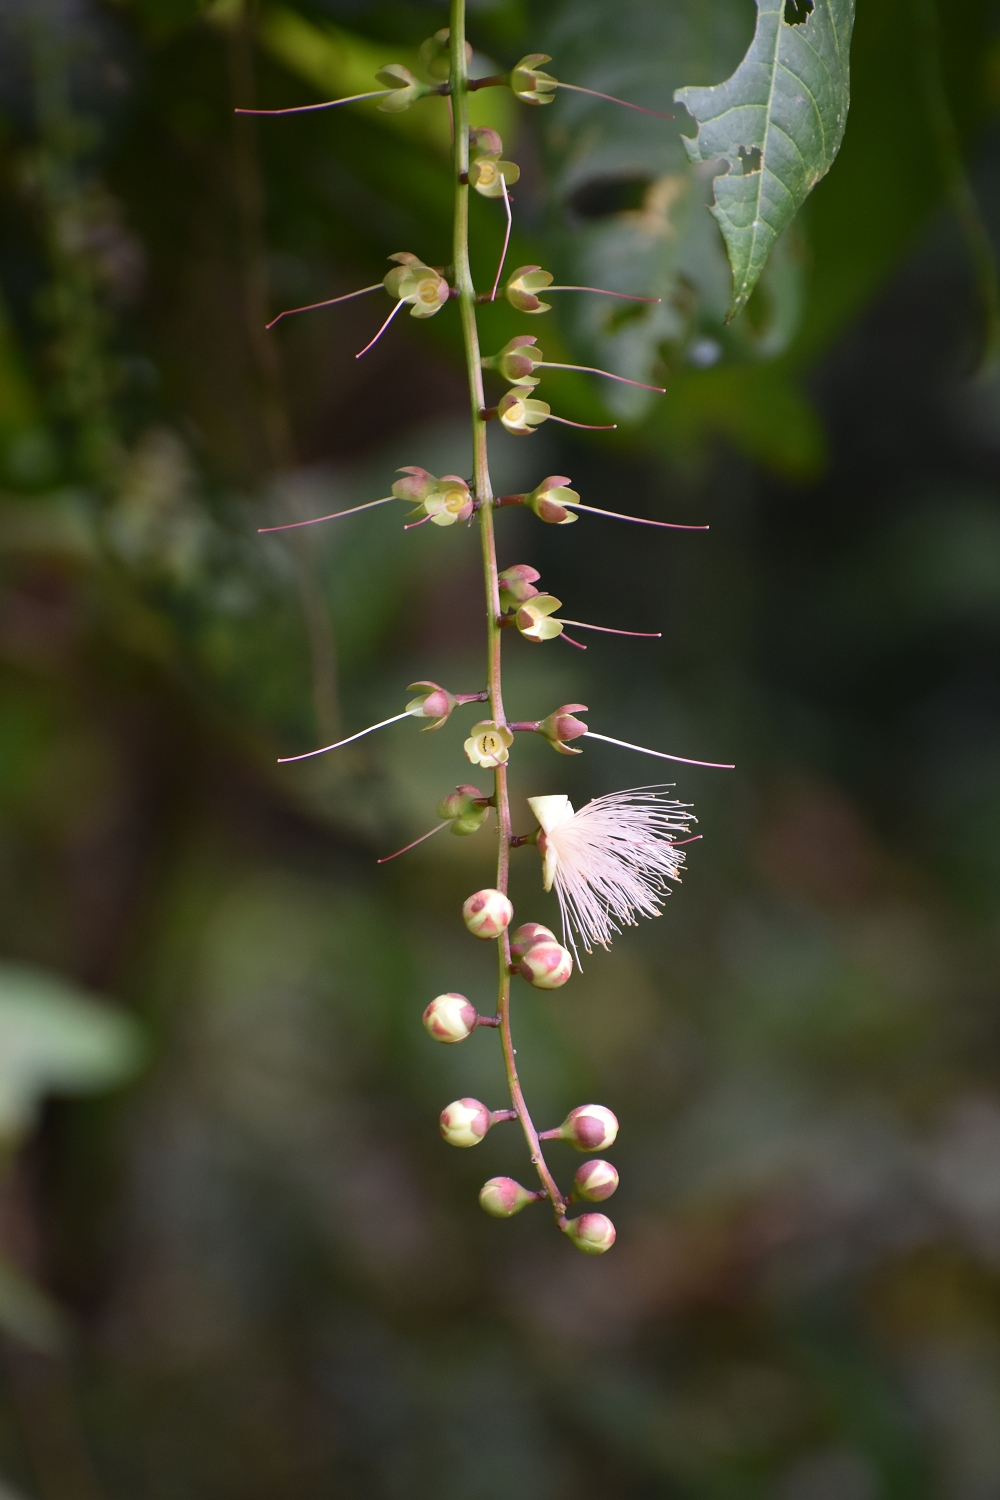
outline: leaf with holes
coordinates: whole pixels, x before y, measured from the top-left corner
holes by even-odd
[[[721,226],[734,276],[729,319],[747,303],[777,237],[831,165],[842,141],[849,103],[849,48],[854,16],[853,0],[759,0],[755,38],[739,67],[729,80],[711,88],[679,88],[674,96],[699,123],[698,135],[684,140],[692,162],[726,161],[730,170],[715,178],[715,201],[711,211]]]

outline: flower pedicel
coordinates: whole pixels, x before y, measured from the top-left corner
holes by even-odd
[[[705,529],[606,511],[582,503],[568,476],[548,475],[528,493],[494,496],[487,461],[487,424],[521,439],[549,420],[569,424],[534,393],[547,369],[572,370],[639,385],[613,372],[547,361],[533,334],[518,334],[491,358],[480,355],[476,307],[499,296],[512,222],[510,189],[520,179],[518,165],[504,158],[501,138],[491,127],[469,128],[468,97],[479,88],[504,87],[529,107],[548,106],[561,88],[594,94],[546,73],[547,54],[529,54],[506,75],[469,78],[472,51],[465,39],[465,0],[451,0],[451,27],[438,31],[418,51],[425,78],[394,62],[379,69],[372,92],[286,110],[247,110],[239,113],[292,114],[373,100],[382,112],[400,113],[430,98],[450,107],[454,142],[451,166],[455,200],[453,244],[438,266],[407,250],[388,256],[393,266],[379,283],[277,314],[269,328],[290,316],[384,290],[394,305],[376,335],[356,357],[366,354],[405,306],[417,320],[427,320],[455,302],[462,327],[472,419],[473,474],[436,476],[417,464],[400,469],[388,495],[347,509],[262,531],[274,532],[345,517],[401,501],[409,507],[405,527],[479,525],[487,603],[486,687],[460,694],[431,681],[412,683],[405,708],[328,746],[281,758],[306,761],[407,719],[421,720],[423,730],[441,730],[467,704],[485,705],[485,716],[465,731],[464,756],[479,771],[493,773],[490,793],[465,783],[440,798],[435,827],[386,859],[392,859],[446,827],[463,837],[493,825],[499,841],[495,883],[476,892],[463,903],[462,919],[473,938],[498,945],[498,983],[495,1013],[483,1015],[466,995],[448,991],[431,1000],[422,1015],[430,1039],[449,1046],[468,1041],[478,1029],[499,1032],[511,1106],[495,1110],[471,1096],[455,1100],[441,1112],[440,1133],[450,1145],[471,1150],[498,1123],[519,1121],[539,1184],[533,1189],[503,1175],[485,1182],[478,1199],[489,1216],[509,1219],[537,1201],[547,1201],[565,1238],[588,1256],[605,1253],[615,1242],[615,1227],[602,1212],[568,1213],[573,1203],[602,1203],[616,1191],[619,1175],[611,1163],[595,1156],[577,1169],[570,1192],[562,1192],[545,1158],[543,1142],[560,1142],[586,1154],[607,1150],[617,1137],[618,1120],[609,1108],[595,1103],[572,1108],[560,1127],[537,1131],[518,1078],[511,1028],[512,980],[541,991],[563,989],[583,951],[608,944],[625,926],[658,914],[671,883],[679,880],[692,819],[687,807],[656,786],[611,793],[575,809],[564,794],[529,797],[537,827],[522,836],[513,832],[506,774],[517,732],[536,733],[559,754],[578,755],[585,738],[665,759],[685,759],[589,730],[583,704],[564,704],[536,721],[508,719],[502,693],[501,642],[503,635],[536,645],[567,637],[564,626],[624,635],[659,635],[565,619],[560,600],[540,590],[538,570],[524,563],[497,570],[494,514],[510,505],[528,509],[544,524],[565,526],[588,514],[668,529]],[[545,891],[555,890],[562,921],[561,938],[536,919],[517,924],[507,890],[511,849],[536,844]],[[502,297],[519,313],[535,318],[548,312],[550,293],[597,294],[642,305],[660,300],[613,289],[559,285],[544,267],[529,265],[514,270],[503,284]],[[477,294],[469,267],[468,193],[502,205],[506,228],[492,288]],[[484,371],[495,372],[508,386],[491,408],[484,400]],[[596,94],[633,110],[642,107]]]

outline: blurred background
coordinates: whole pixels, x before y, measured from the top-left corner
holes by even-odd
[[[442,6],[410,0],[4,0],[0,7],[0,1019],[0,1492],[5,1500],[562,1500],[583,1490],[615,1500],[992,1500],[1000,1494],[1000,701],[1000,382],[991,235],[1000,233],[1000,13],[994,3],[862,0],[855,29],[852,110],[841,156],[780,244],[746,314],[725,327],[728,276],[704,173],[691,171],[679,140],[693,122],[656,120],[568,93],[542,111],[485,90],[474,105],[521,167],[510,265],[542,263],[558,278],[663,296],[657,309],[566,295],[544,319],[484,309],[485,350],[528,328],[551,360],[595,365],[668,386],[665,398],[553,371],[539,392],[568,419],[621,424],[614,434],[490,435],[496,486],[512,491],[565,472],[590,504],[712,529],[660,533],[590,517],[561,530],[508,510],[498,517],[501,566],[531,562],[574,619],[664,634],[661,642],[589,636],[587,653],[505,640],[507,710],[520,718],[585,701],[594,729],[738,770],[675,769],[702,836],[661,919],[630,931],[556,994],[517,992],[514,1022],[526,1092],[542,1125],[593,1099],[620,1114],[616,1249],[596,1261],[574,1253],[539,1209],[499,1224],[475,1204],[486,1176],[528,1171],[519,1138],[497,1129],[474,1154],[444,1148],[436,1115],[456,1095],[505,1102],[493,1034],[442,1049],[420,1027],[423,1006],[445,988],[490,1004],[494,956],[457,921],[461,900],[491,878],[492,838],[441,836],[386,867],[375,861],[433,825],[435,801],[471,775],[460,746],[472,708],[429,737],[405,722],[315,762],[274,763],[398,712],[415,678],[478,689],[483,657],[477,536],[462,527],[404,532],[398,506],[275,537],[256,531],[384,496],[400,464],[467,473],[469,449],[457,316],[399,320],[359,364],[386,304],[368,297],[262,330],[274,312],[378,282],[393,251],[450,260],[446,114],[437,100],[392,117],[368,105],[275,120],[235,119],[234,105],[291,106],[360,91],[448,20]],[[545,50],[556,76],[667,111],[675,87],[727,78],[754,30],[752,0],[490,0],[472,5],[469,30],[483,74]],[[517,827],[531,827],[524,797],[565,790],[575,801],[656,779],[654,763],[595,742],[574,761],[520,741],[512,779]],[[490,285],[502,237],[502,206],[476,199],[472,227],[477,283]],[[514,857],[517,917],[553,920],[531,848]],[[580,1160],[559,1145],[551,1156],[564,1183]]]

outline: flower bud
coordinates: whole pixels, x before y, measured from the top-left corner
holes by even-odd
[[[501,156],[503,151],[503,142],[498,132],[490,127],[482,126],[469,129],[469,135],[470,153],[474,155],[490,155]]]
[[[527,640],[538,643],[555,638],[563,632],[563,623],[551,617],[554,611],[561,607],[561,601],[550,595],[540,594],[520,607],[515,615],[515,623],[520,634]]]
[[[543,105],[553,102],[558,81],[549,74],[541,70],[538,65],[552,60],[547,54],[528,54],[516,65],[509,76],[509,85],[513,93],[523,102],[533,105]]]
[[[377,81],[384,87],[392,90],[392,93],[380,100],[377,107],[380,111],[388,113],[400,113],[409,108],[412,103],[430,93],[430,87],[420,81],[405,66],[398,64],[390,64],[378,70],[375,76]]]
[[[520,926],[514,933],[510,941],[510,950],[512,957],[517,960],[521,959],[528,950],[537,943],[544,941],[556,942],[555,935],[546,927],[539,923],[530,922]]]
[[[438,729],[446,722],[451,713],[458,704],[458,700],[445,689],[432,681],[412,683],[406,691],[419,693],[417,697],[407,704],[407,712],[413,716],[435,719],[434,723],[424,726],[425,731]]]
[[[491,721],[482,721],[473,727],[472,735],[464,742],[464,753],[471,763],[489,769],[505,764],[508,759],[509,748],[513,741],[513,735],[507,727],[499,725]]]
[[[441,273],[423,263],[410,252],[399,252],[387,257],[399,264],[382,279],[388,294],[411,305],[411,316],[422,318],[433,316],[449,298],[450,288]]]
[[[516,387],[507,392],[497,407],[497,414],[502,424],[507,431],[515,435],[530,435],[536,427],[549,418],[551,409],[548,404],[542,401],[527,397],[521,387]]]
[[[430,517],[431,523],[440,526],[448,526],[458,521],[466,521],[473,512],[473,499],[467,482],[459,476],[447,475],[436,481],[434,486],[423,498],[423,512]]]
[[[614,1225],[603,1213],[588,1212],[567,1223],[566,1233],[579,1250],[586,1254],[593,1255],[603,1254],[612,1247],[616,1238],[616,1231]]]
[[[501,611],[506,612],[512,610],[539,594],[539,590],[533,586],[540,576],[539,572],[529,565],[521,564],[506,569],[498,575]]]
[[[513,907],[508,898],[497,889],[487,888],[477,892],[466,900],[462,907],[463,919],[468,929],[474,936],[486,940],[496,939],[508,926],[513,916]]]
[[[579,518],[561,502],[566,501],[578,501],[580,495],[568,488],[570,481],[566,476],[549,476],[525,497],[524,503],[542,520],[550,524],[567,524],[575,521]]]
[[[479,1201],[484,1210],[493,1217],[508,1218],[518,1213],[531,1202],[537,1201],[539,1194],[528,1190],[509,1177],[495,1177],[485,1183],[479,1194]]]
[[[587,734],[587,726],[585,722],[574,717],[575,712],[588,712],[587,706],[580,704],[569,704],[560,706],[540,722],[536,732],[543,736],[554,749],[560,753],[571,755],[583,753],[578,749],[571,748],[566,742]]]
[[[601,1159],[593,1159],[581,1165],[574,1174],[574,1192],[576,1198],[597,1202],[606,1200],[615,1192],[619,1184],[619,1174],[613,1165]]]
[[[571,976],[573,968],[573,958],[569,951],[557,941],[545,939],[529,947],[517,967],[517,972],[535,987],[548,990],[561,987]]]
[[[466,997],[458,993],[450,992],[435,998],[426,1008],[422,1016],[423,1023],[430,1036],[437,1041],[449,1044],[457,1043],[466,1039],[476,1027],[477,1017],[476,1009]]]
[[[407,466],[397,470],[408,477],[397,481],[391,486],[392,494],[398,499],[416,504],[421,507],[426,496],[437,487],[436,477],[420,466]]]
[[[482,795],[476,787],[468,785],[461,785],[453,792],[439,802],[436,810],[439,818],[452,820],[452,833],[458,835],[468,835],[478,831],[488,816],[489,810],[489,800]]]
[[[512,185],[519,180],[520,170],[516,163],[501,160],[493,154],[483,154],[477,156],[470,165],[468,175],[469,185],[486,198],[499,198],[503,196],[505,184]]]
[[[491,1127],[491,1115],[485,1105],[473,1098],[463,1098],[449,1104],[442,1112],[440,1118],[440,1131],[446,1142],[457,1147],[468,1148],[479,1144]]]
[[[513,272],[505,284],[504,294],[509,303],[523,313],[540,313],[551,309],[551,304],[542,303],[536,294],[550,285],[554,279],[552,274],[538,266],[524,266]]]
[[[539,384],[539,378],[533,374],[535,366],[543,362],[544,356],[534,337],[526,335],[518,335],[509,341],[498,354],[482,359],[483,367],[494,369],[513,385],[530,388]]]
[[[431,78],[440,81],[446,81],[450,76],[450,51],[449,47],[450,35],[449,28],[443,28],[421,44],[418,53],[419,60]],[[472,46],[467,41],[466,46],[467,67],[471,62],[473,54]]]
[[[619,1128],[617,1119],[613,1112],[601,1105],[591,1104],[573,1109],[559,1128],[558,1136],[572,1145],[579,1151],[597,1151],[605,1149],[614,1143]]]

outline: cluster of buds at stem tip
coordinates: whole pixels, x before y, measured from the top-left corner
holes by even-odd
[[[515,163],[502,160],[503,144],[499,134],[491,128],[483,127],[469,131],[470,151],[470,164],[468,170],[468,183],[481,195],[488,198],[502,198],[506,188],[519,181],[520,169]]]
[[[475,508],[474,500],[467,482],[458,475],[446,475],[438,478],[419,466],[406,466],[397,471],[407,476],[391,485],[393,497],[415,505],[415,509],[408,513],[407,520],[428,521],[435,525],[445,527],[470,518]]]
[[[551,930],[539,923],[527,923],[516,929],[510,944],[512,963],[511,972],[527,980],[533,987],[541,989],[555,989],[565,984],[571,975],[573,966],[572,954],[558,942]]]
[[[486,888],[475,893],[464,902],[462,910],[463,919],[467,928],[475,937],[485,940],[497,939],[507,929],[513,917],[513,907],[506,895],[494,888]]]

